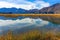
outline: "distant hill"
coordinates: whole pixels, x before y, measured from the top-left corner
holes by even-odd
[[[47,13],[58,14],[60,13],[60,3],[56,3],[58,4],[55,4],[49,7],[44,8],[40,10],[39,9],[39,14],[41,12],[42,13],[49,14]]]
[[[15,13],[13,14],[18,13],[23,13],[27,12],[27,10],[19,8],[20,9],[14,8],[0,8],[0,13],[8,13],[6,14],[10,13],[9,14]]]
[[[7,14],[15,14],[18,13],[16,14],[24,13],[22,14],[28,13],[26,14],[31,13],[35,14],[34,13],[40,14],[38,13],[45,14],[59,14],[60,12],[60,3],[56,3],[58,4],[55,4],[49,7],[43,8],[39,10],[37,9],[33,9],[27,10],[20,8],[19,9],[15,8],[0,8],[0,13]]]

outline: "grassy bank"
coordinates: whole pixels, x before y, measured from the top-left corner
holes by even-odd
[[[60,40],[60,33],[55,34],[55,33],[50,31],[45,33],[39,32],[41,31],[33,30],[22,34],[14,35],[13,34],[10,30],[6,35],[0,36],[0,40]]]
[[[60,17],[60,14],[0,14],[0,16],[10,17],[14,17],[23,16],[28,16],[35,17],[38,16],[36,17],[41,16],[49,16],[56,17]]]

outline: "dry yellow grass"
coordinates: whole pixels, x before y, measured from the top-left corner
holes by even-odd
[[[10,17],[14,17],[23,16],[28,16],[35,17],[38,16],[36,17],[43,16],[48,16],[55,17],[59,17],[60,19],[60,14],[0,14],[0,16]]]
[[[6,35],[0,36],[0,40],[60,40],[60,35],[58,33],[58,35],[53,32],[50,31],[50,32],[43,33],[37,30],[31,30],[31,31],[20,34],[17,35],[13,35],[13,34],[10,30]]]

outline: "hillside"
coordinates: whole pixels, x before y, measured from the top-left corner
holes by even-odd
[[[44,8],[38,11],[46,14],[52,13],[50,14],[60,14],[60,8],[59,10],[60,6],[60,3],[58,3],[49,7]]]

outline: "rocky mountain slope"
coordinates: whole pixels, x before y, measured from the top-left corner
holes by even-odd
[[[40,10],[39,11],[39,12],[49,14],[49,13],[54,14],[60,14],[60,3],[58,3],[49,7],[44,8]]]

